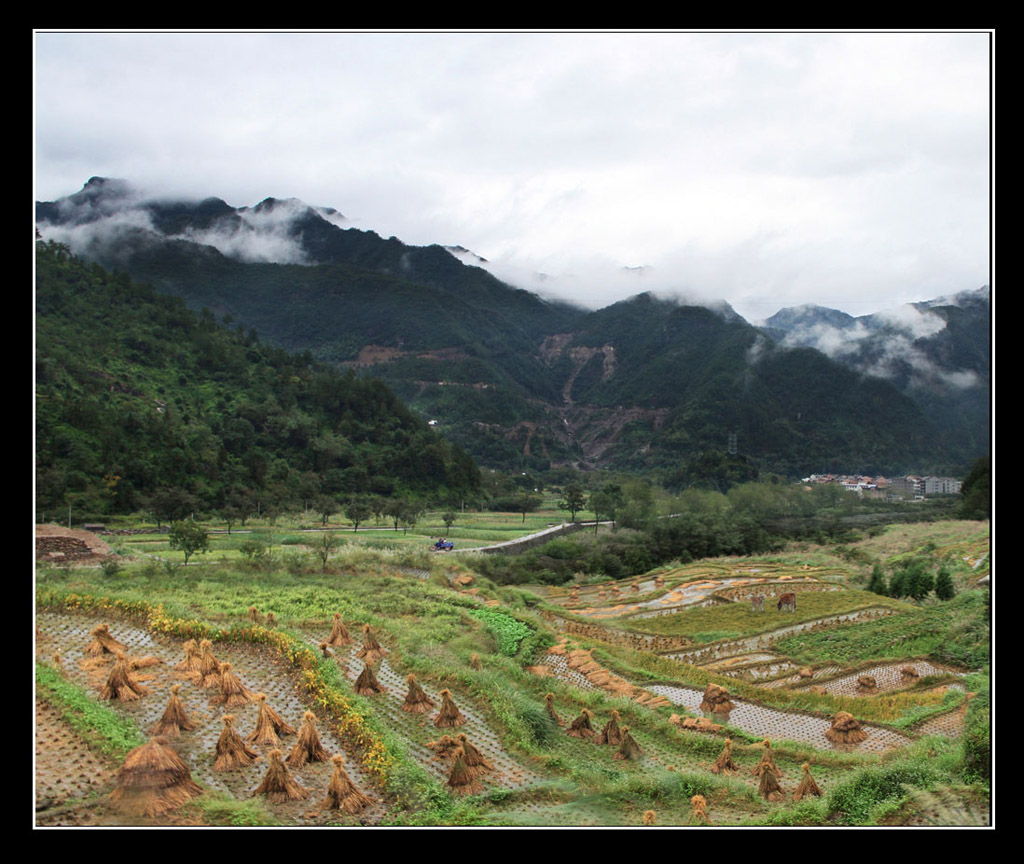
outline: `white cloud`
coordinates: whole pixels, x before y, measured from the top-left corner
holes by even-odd
[[[662,286],[728,299],[746,318],[761,319],[783,306],[812,301],[859,314],[988,282],[988,33],[36,33],[36,199],[53,200],[77,190],[89,175],[118,176],[166,194],[222,197],[237,208],[272,196],[339,208],[357,226],[413,244],[460,244],[508,269],[553,274],[587,304],[631,287],[614,276],[625,266],[648,265]]]

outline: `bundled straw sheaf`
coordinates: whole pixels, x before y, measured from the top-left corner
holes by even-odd
[[[386,688],[381,685],[377,679],[370,665],[364,665],[364,668],[356,680],[354,685],[356,690],[359,694],[369,696],[386,692]]]
[[[564,721],[557,712],[554,705],[554,694],[548,692],[545,696],[545,705],[548,714],[555,723],[560,726],[564,726],[565,722]]]
[[[269,762],[267,770],[259,786],[254,790],[254,794],[264,794],[269,801],[276,803],[308,799],[310,795],[308,791],[292,778],[286,766],[281,759],[282,754],[280,749],[273,748],[268,755]]]
[[[180,676],[194,682],[200,682],[203,676],[202,669],[201,650],[195,639],[189,639],[182,644],[185,656],[183,661],[174,666],[173,670]]]
[[[435,755],[430,759],[435,760],[444,760],[450,758],[458,745],[458,740],[446,734],[436,741],[428,742],[426,746],[434,751]]]
[[[810,773],[810,764],[805,762],[802,767],[803,775],[800,783],[794,792],[794,801],[799,801],[804,797],[810,795],[817,797],[821,797],[822,793]]]
[[[357,653],[356,657],[363,660],[366,664],[376,664],[387,652],[380,644],[374,635],[369,625],[367,624],[363,626],[364,638],[364,643],[362,648]]]
[[[468,722],[466,717],[460,712],[453,700],[451,692],[447,689],[443,689],[440,693],[442,700],[442,705],[440,710],[434,721],[434,725],[442,728],[460,726],[464,725]]]
[[[469,742],[467,737],[464,733],[460,733],[456,736],[457,744],[463,751],[467,772],[475,778],[482,776],[494,770],[494,765],[485,758],[479,749]]]
[[[327,641],[328,645],[340,647],[352,644],[353,640],[342,620],[340,613],[334,613],[332,629],[330,636]]]
[[[130,662],[123,653],[118,653],[108,680],[99,693],[101,698],[107,700],[135,701],[148,693],[148,689],[139,684],[131,675]]]
[[[212,701],[216,704],[223,704],[230,709],[247,704],[254,699],[254,693],[244,686],[239,678],[233,673],[231,664],[226,662],[220,665],[220,679],[219,694]]]
[[[635,760],[639,759],[643,756],[643,752],[639,745],[630,733],[630,727],[624,726],[621,731],[622,737],[619,750],[612,757],[616,759],[627,760]]]
[[[841,710],[834,716],[830,728],[825,732],[825,736],[831,743],[853,744],[860,743],[868,737],[858,720],[851,714]]]
[[[212,644],[210,640],[205,639],[200,642],[200,665],[199,672],[201,676],[197,683],[201,686],[207,688],[220,687],[220,673],[221,665],[214,655],[212,649]]]
[[[467,766],[465,752],[462,747],[456,747],[453,753],[453,764],[446,783],[452,791],[461,795],[475,795],[483,792],[483,786]]]
[[[221,771],[247,767],[260,758],[257,753],[249,749],[233,727],[235,717],[229,713],[222,716],[223,728],[216,745],[216,757],[214,765],[215,770]]]
[[[766,773],[770,773],[777,779],[782,778],[782,772],[776,765],[774,761],[774,752],[771,748],[770,740],[765,739],[763,743],[764,749],[760,760],[751,773],[755,776],[761,777]]]
[[[108,798],[112,806],[122,813],[155,817],[178,808],[202,793],[202,788],[192,780],[188,767],[163,736],[158,736],[146,744],[136,748],[129,753],[116,775],[116,787]]]
[[[760,775],[759,792],[764,799],[770,801],[779,801],[783,800],[784,795],[775,772],[768,770],[764,770]]]
[[[618,711],[614,709],[611,712],[611,716],[603,728],[598,738],[598,743],[605,745],[620,746],[622,742],[622,733],[619,725],[620,715]]]
[[[730,700],[730,695],[726,689],[716,684],[712,683],[705,688],[702,701],[700,705],[700,710],[712,713],[724,713],[732,710],[735,706]]]
[[[344,768],[345,759],[343,755],[338,754],[330,758],[334,768],[330,781],[326,797],[320,802],[317,813],[326,810],[340,810],[354,815],[361,812],[373,803],[373,799],[360,792],[348,775]]]
[[[248,743],[272,746],[280,746],[280,735],[291,734],[297,734],[296,730],[284,721],[279,714],[270,707],[265,694],[260,693],[255,696],[258,706],[257,722],[254,731],[245,739]]]
[[[581,712],[571,723],[566,732],[569,736],[585,739],[593,738],[597,736],[597,732],[593,727],[591,721],[593,714],[589,709],[583,708]]]
[[[113,637],[110,633],[108,624],[102,624],[93,628],[90,632],[92,640],[86,649],[87,653],[94,656],[109,654],[115,655],[119,653],[127,654],[128,648]]]
[[[436,702],[426,693],[416,679],[415,675],[411,674],[406,677],[406,681],[408,685],[408,691],[401,708],[408,713],[420,714],[429,712],[431,708],[436,706]]]
[[[171,686],[171,694],[165,711],[153,730],[153,735],[171,738],[180,736],[181,731],[191,731],[197,728],[187,715],[182,702],[178,694],[182,685],[176,684]]]
[[[721,754],[719,755],[711,769],[712,773],[717,774],[724,773],[728,774],[738,770],[732,759],[732,740],[727,738],[725,741],[725,746]]]
[[[310,711],[306,711],[303,716],[303,723],[298,734],[298,739],[287,759],[287,764],[291,767],[296,768],[301,767],[308,762],[324,762],[330,759],[330,754],[322,747],[316,726],[316,716]]]

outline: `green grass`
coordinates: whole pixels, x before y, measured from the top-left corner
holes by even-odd
[[[665,635],[683,636],[702,642],[725,638],[734,638],[767,632],[800,622],[871,607],[906,608],[906,604],[868,592],[854,590],[799,593],[797,613],[777,610],[772,604],[766,602],[764,612],[752,612],[749,603],[740,602],[706,607],[688,607],[674,614],[646,618],[628,617],[620,620],[623,625],[638,632]]]
[[[35,675],[37,697],[43,698],[60,711],[64,721],[80,735],[92,749],[118,760],[122,759],[133,749],[146,743],[148,739],[142,735],[131,720],[92,698],[85,690],[69,681],[56,669],[46,664],[36,662]]]
[[[775,648],[801,663],[832,661],[849,663],[870,659],[896,659],[928,656],[938,661],[976,668],[988,662],[989,656],[988,626],[983,591],[962,593],[948,602],[924,606],[900,604],[903,608],[899,615],[861,623],[854,627],[844,627],[818,633],[804,633],[776,642]]]

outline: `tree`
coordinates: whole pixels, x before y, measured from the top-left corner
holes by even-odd
[[[412,505],[404,499],[398,498],[393,498],[388,500],[383,511],[384,515],[392,521],[394,529],[397,533],[401,521],[405,520]]]
[[[645,481],[633,481],[626,484],[623,491],[625,500],[623,504],[616,509],[617,523],[623,527],[632,528],[645,528],[653,517],[655,510],[654,494],[649,483]]]
[[[954,583],[948,565],[944,563],[940,566],[936,579],[935,586],[935,592],[938,598],[944,601],[952,599],[956,593]]]
[[[354,498],[349,501],[345,508],[345,514],[353,524],[354,531],[358,531],[358,526],[372,515],[372,507],[363,499]]]
[[[171,549],[182,551],[184,555],[184,561],[186,565],[194,553],[205,553],[208,549],[209,544],[207,532],[196,522],[189,520],[183,520],[170,523],[169,544]]]
[[[576,482],[570,482],[564,487],[562,500],[558,501],[558,509],[569,510],[571,515],[571,521],[575,522],[577,513],[584,509],[586,502],[585,492],[582,486]]]
[[[457,516],[453,511],[449,510],[444,512],[441,517],[446,527],[446,533],[450,532],[452,524],[456,521]]]
[[[329,556],[336,550],[340,544],[337,537],[332,533],[327,532],[320,535],[317,540],[312,546],[314,553],[322,561],[322,570],[326,572]]]
[[[883,570],[879,564],[875,564],[873,568],[867,590],[883,596],[887,594],[887,588],[886,581]]]
[[[422,509],[411,502],[406,502],[402,512],[403,534],[410,528],[414,528],[417,523],[418,518]]]
[[[977,459],[968,475],[964,480],[961,487],[961,499],[960,518],[978,520],[990,519],[991,513],[991,466],[988,456]]]
[[[514,511],[522,513],[522,520],[525,525],[525,516],[527,512],[532,512],[538,508],[542,503],[541,499],[523,492],[516,496],[513,500],[512,507]]]
[[[182,489],[168,487],[156,491],[149,499],[149,508],[153,513],[159,529],[165,520],[169,522],[185,520],[197,509],[199,501],[196,497]]]
[[[615,509],[615,504],[611,496],[607,493],[603,491],[599,491],[592,494],[589,501],[589,506],[595,515],[595,533],[597,533],[598,527],[602,516],[611,518],[611,512]]]
[[[321,515],[323,525],[327,524],[330,516],[334,513],[337,508],[337,502],[331,497],[327,495],[318,495],[313,503],[313,510]]]

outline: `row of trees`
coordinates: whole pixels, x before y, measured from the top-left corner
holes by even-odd
[[[940,600],[946,601],[952,599],[956,593],[954,582],[948,565],[944,562],[939,563],[937,572],[933,572],[931,563],[921,558],[914,558],[899,564],[888,581],[880,565],[876,564],[873,569],[867,589],[883,596],[921,600],[933,591]]]

